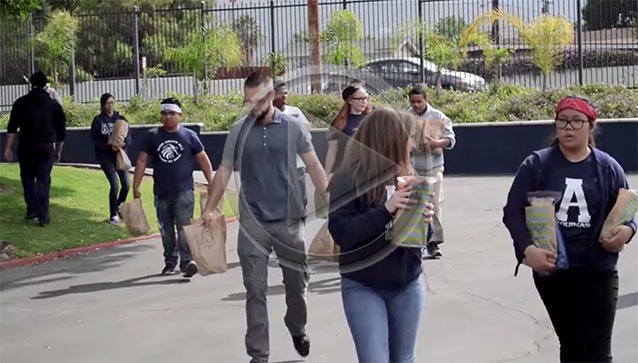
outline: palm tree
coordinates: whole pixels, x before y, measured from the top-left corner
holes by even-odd
[[[572,24],[564,17],[554,17],[547,14],[541,15],[528,24],[518,17],[503,11],[499,11],[499,17],[504,20],[507,21],[518,30],[520,38],[527,43],[532,54],[534,64],[539,67],[543,76],[542,88],[545,92],[547,85],[547,76],[555,69],[559,62],[559,56],[563,52],[563,48],[573,42],[574,38],[574,29]]]

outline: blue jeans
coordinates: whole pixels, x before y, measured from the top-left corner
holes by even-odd
[[[399,290],[386,290],[374,289],[349,278],[342,278],[341,286],[343,303],[346,317],[354,340],[359,362],[395,362],[400,363],[415,362],[416,358],[415,348],[418,328],[425,301],[425,293],[421,275],[404,288]]]
[[[180,191],[177,195],[169,197],[161,197],[155,196],[155,206],[161,234],[164,251],[165,265],[177,266],[178,258],[178,254],[180,263],[179,265],[182,270],[192,259],[191,252],[186,241],[186,236],[183,227],[189,224],[193,216],[194,204],[194,190]],[[177,227],[177,237],[175,231],[175,227]]]
[[[113,217],[118,215],[119,206],[126,200],[130,187],[129,175],[127,170],[121,171],[116,169],[116,162],[115,153],[111,152],[97,152],[96,156],[104,173],[107,178],[110,185],[109,194],[109,205],[110,213],[109,217]],[[121,184],[121,189],[119,188],[118,177]]]

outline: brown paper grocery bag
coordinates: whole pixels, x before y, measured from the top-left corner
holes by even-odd
[[[309,258],[317,260],[337,261],[340,253],[340,249],[338,245],[334,243],[334,241],[331,236],[328,229],[328,220],[322,226],[310,245],[308,252]]]
[[[622,188],[618,191],[618,196],[614,206],[608,215],[603,225],[599,240],[602,241],[611,237],[611,232],[615,227],[631,220],[638,209],[638,192],[635,190],[630,190]]]
[[[130,233],[135,236],[143,235],[149,232],[150,228],[142,206],[142,202],[140,198],[136,198],[129,202],[123,203],[120,207],[120,212],[124,221],[128,228]]]
[[[109,136],[108,145],[115,146],[119,148],[124,148],[126,136],[128,135],[129,125],[124,119],[119,119],[115,122],[113,130]]]
[[[123,149],[119,149],[116,155],[116,169],[122,171],[126,171],[130,169],[131,167],[131,163],[129,158],[126,153]]]
[[[202,190],[199,192],[200,200],[200,216],[203,216],[208,200],[208,191],[206,190]]]
[[[443,120],[434,119],[436,120],[426,120],[422,121],[423,123],[423,128],[425,136],[429,136],[433,139],[437,140],[441,139],[445,129],[445,124]],[[431,153],[434,155],[439,155],[442,153],[442,149],[437,147],[438,148],[431,148]]]
[[[189,225],[184,227],[187,242],[191,251],[192,256],[198,267],[198,271],[201,275],[205,275],[213,273],[221,273],[227,271],[226,246],[226,223],[223,215],[217,211],[213,213],[214,218],[213,225],[210,229],[205,225],[203,219],[196,219]]]

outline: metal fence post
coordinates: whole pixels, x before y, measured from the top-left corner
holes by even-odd
[[[206,23],[205,16],[206,5],[205,1],[201,1],[200,4],[200,24],[202,37],[205,42]],[[206,59],[207,59],[206,54],[204,59],[205,59],[203,68],[203,74],[205,82],[208,82],[208,67]],[[208,87],[205,88],[208,89]]]
[[[29,76],[35,72],[35,61],[33,41],[33,13],[30,14],[29,29],[29,35],[28,33],[29,41],[29,47],[30,51],[29,56],[30,57],[29,62]]]
[[[422,0],[417,0],[418,12],[418,23],[419,29],[417,29],[418,33],[419,61],[420,59],[420,83],[425,83],[424,62],[424,56],[423,51],[424,47],[423,42],[423,33],[422,35],[423,21]]]
[[[500,48],[500,20],[497,20],[493,23],[491,33],[492,31],[492,39],[497,49]],[[499,63],[496,70],[496,76],[499,81],[502,77],[502,65]],[[492,0],[492,11],[498,10],[500,9],[499,0]]]
[[[579,85],[584,85],[583,74],[584,63],[583,59],[582,30],[582,23],[581,4],[581,0],[576,0],[577,8],[577,27],[578,55],[578,77]]]
[[[343,10],[347,10],[347,0],[343,0]]]
[[[138,10],[137,6],[132,6],[132,21],[133,41],[135,68],[135,94],[139,95],[140,91],[140,60],[139,49],[138,18]]]
[[[75,94],[76,82],[76,73],[75,52],[75,44],[74,44],[72,52],[71,60],[70,73],[69,94],[72,96],[76,95]]]
[[[275,18],[275,9],[274,0],[270,0],[270,22],[271,48],[271,52],[275,53],[275,24],[274,26]]]

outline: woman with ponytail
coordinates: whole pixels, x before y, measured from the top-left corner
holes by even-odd
[[[330,128],[328,132],[328,148],[326,158],[325,170],[328,176],[337,169],[344,157],[346,146],[349,140],[353,135],[366,115],[372,112],[372,108],[368,100],[368,94],[365,88],[360,85],[351,85],[342,90],[342,98],[344,102],[339,112],[330,124]]]
[[[94,143],[95,155],[110,185],[109,198],[109,222],[114,225],[119,225],[118,213],[119,205],[125,201],[130,188],[130,183],[128,171],[124,171],[116,170],[116,154],[118,149],[109,145],[108,141],[117,120],[125,118],[114,110],[114,97],[109,93],[105,93],[100,97],[101,113],[94,117],[91,128],[91,136]],[[129,132],[125,139],[124,151],[131,144],[132,140]],[[121,182],[121,189],[118,187]]]

